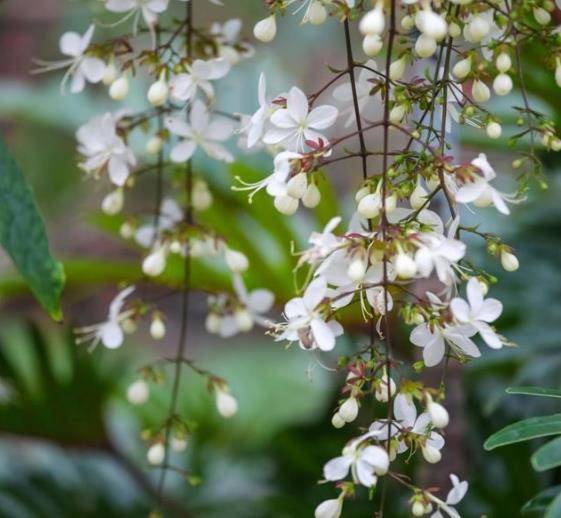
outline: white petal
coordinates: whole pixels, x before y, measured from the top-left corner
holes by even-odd
[[[479,280],[473,277],[468,280],[466,292],[471,307],[474,314],[477,314],[482,306],[484,294],[483,290],[483,286]]]
[[[491,298],[489,299],[485,299],[477,315],[477,319],[486,322],[492,322],[496,320],[501,314],[503,309],[503,305],[500,301],[496,299]]]
[[[87,80],[92,83],[96,83],[102,80],[104,74],[106,69],[106,65],[101,59],[90,57],[86,57],[81,61],[80,68],[81,70]]]
[[[394,405],[393,407],[396,420],[400,422],[403,426],[408,427],[412,427],[416,420],[417,415],[417,411],[414,403],[412,398],[402,393],[396,395],[394,401]]]
[[[290,128],[294,128],[297,126],[297,122],[292,118],[287,109],[279,109],[272,114],[271,119],[271,123],[280,128],[286,129]]]
[[[338,115],[338,111],[335,107],[327,105],[323,105],[313,109],[310,113],[307,118],[307,125],[315,129],[325,129],[333,125]]]
[[[306,306],[310,311],[314,309],[322,300],[325,296],[327,288],[327,285],[325,279],[321,277],[316,277],[308,286],[305,291],[303,298],[304,302]]]
[[[335,346],[336,341],[333,332],[327,323],[320,319],[316,318],[311,321],[311,328],[314,339],[319,348],[324,351],[328,351],[332,350]]]
[[[108,166],[108,172],[110,180],[116,185],[120,186],[124,185],[125,182],[129,175],[129,170],[128,165],[125,160],[121,157],[116,157],[114,156],[109,159]]]
[[[72,57],[76,57],[81,55],[85,49],[82,44],[82,36],[75,32],[65,32],[61,37],[59,43],[59,48],[61,53]]]
[[[450,303],[450,307],[453,314],[456,319],[462,323],[466,323],[470,321],[470,307],[466,301],[460,298],[454,298]]]
[[[100,337],[102,342],[104,346],[110,349],[114,349],[121,346],[123,342],[124,336],[122,329],[116,321],[109,321],[104,324],[100,330]]]
[[[374,473],[374,469],[369,463],[358,460],[356,463],[354,471],[358,480],[363,486],[367,487],[371,487],[375,485],[377,481],[377,478]]]
[[[292,87],[288,95],[287,100],[287,109],[289,113],[294,120],[299,123],[304,122],[308,113],[308,100],[305,94],[300,89],[296,87]]]
[[[251,292],[248,297],[247,304],[250,309],[254,312],[259,313],[263,313],[268,312],[271,308],[274,302],[274,297],[273,293],[266,289],[258,289]]]
[[[180,163],[184,162],[190,159],[196,149],[197,145],[194,141],[184,140],[173,147],[170,153],[170,158],[173,162]]]
[[[341,456],[333,459],[326,463],[323,469],[324,479],[331,481],[335,481],[340,480],[346,477],[349,471],[352,460],[352,456]]]

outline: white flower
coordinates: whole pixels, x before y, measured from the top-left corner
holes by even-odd
[[[215,388],[215,401],[217,409],[221,416],[227,419],[233,417],[237,413],[238,409],[238,403],[234,396],[230,393],[228,387],[216,385]]]
[[[378,77],[373,72],[362,67],[355,81],[357,100],[360,114],[364,119],[373,120],[375,115],[378,111],[379,107],[375,101],[379,96],[374,97],[370,93],[374,85],[372,79]],[[350,81],[336,87],[333,92],[333,96],[336,100],[345,105],[345,108],[341,110],[341,115],[345,114],[349,114],[344,127],[348,127],[356,123],[353,102],[353,93]],[[368,60],[364,66],[375,70],[377,66],[376,62],[372,60]]]
[[[327,284],[324,278],[318,277],[309,284],[302,297],[294,298],[287,302],[284,309],[284,314],[288,322],[279,327],[284,331],[278,335],[277,340],[299,341],[301,347],[305,349],[313,349],[318,348],[324,351],[330,351],[335,347],[336,337],[342,334],[343,330],[340,324],[334,320],[326,322],[318,307],[327,294]]]
[[[501,348],[504,343],[489,324],[497,319],[502,312],[503,307],[501,302],[492,298],[484,299],[484,288],[481,282],[477,278],[471,277],[467,284],[467,294],[468,302],[458,297],[453,299],[450,303],[450,307],[454,316],[460,323],[470,325],[477,331],[488,346],[494,348]]]
[[[377,475],[382,475],[386,473],[390,462],[387,452],[382,447],[374,445],[368,445],[361,448],[362,437],[351,442],[343,451],[343,455],[335,458],[326,463],[323,471],[325,480],[336,481],[346,478],[350,470],[354,481],[366,487],[373,487],[377,481]]]
[[[207,61],[196,59],[186,73],[182,73],[174,76],[170,82],[170,87],[171,97],[177,100],[184,101],[189,101],[194,98],[199,88],[204,92],[209,100],[214,99],[214,89],[210,81],[223,78],[230,71],[231,65],[224,57]]]
[[[466,245],[453,237],[455,233],[459,222],[458,218],[450,227],[448,237],[434,232],[417,234],[416,239],[420,245],[415,254],[415,260],[419,274],[425,278],[429,277],[433,270],[436,270],[438,278],[443,284],[450,285],[455,281],[456,277],[453,267],[465,255]]]
[[[36,62],[39,66],[35,73],[47,72],[64,68],[69,67],[61,82],[61,91],[64,93],[67,80],[71,77],[71,84],[70,89],[71,93],[78,93],[83,90],[86,82],[96,83],[101,81],[106,71],[106,65],[101,59],[86,55],[86,52],[90,44],[95,28],[92,23],[83,35],[71,31],[63,34],[59,41],[59,47],[62,54],[71,58],[55,62],[51,62],[36,60]]]
[[[395,419],[401,429],[400,434],[407,433],[427,437],[423,444],[423,448],[429,449],[433,449],[437,451],[441,450],[444,445],[444,440],[442,436],[436,432],[431,431],[431,419],[429,413],[422,413],[417,416],[417,409],[411,397],[400,392],[395,398],[393,408]],[[405,441],[399,441],[398,446],[398,453],[402,453],[408,450],[408,446]]]
[[[251,116],[249,123],[244,129],[247,133],[247,147],[250,148],[254,146],[261,138],[263,136],[265,124],[269,118],[271,113],[271,109],[266,97],[266,80],[265,76],[262,72],[259,77],[258,92],[259,109]]]
[[[100,341],[106,347],[110,349],[115,349],[122,345],[124,338],[124,333],[122,327],[122,322],[132,314],[133,310],[122,311],[126,298],[134,291],[135,287],[130,286],[118,293],[109,306],[107,321],[97,324],[83,327],[76,330],[76,334],[80,335],[77,341],[79,343],[91,340],[92,348],[96,346]]]
[[[264,140],[265,144],[279,144],[290,150],[303,152],[306,147],[306,141],[313,141],[317,143],[320,139],[327,144],[327,139],[317,131],[329,128],[336,120],[338,112],[334,106],[322,105],[310,111],[306,95],[298,87],[292,87],[286,99],[286,108],[277,110],[271,117],[271,122],[274,127],[265,132]]]
[[[441,510],[445,511],[450,518],[461,518],[453,506],[459,503],[464,497],[468,490],[468,481],[462,481],[454,474],[450,474],[450,479],[452,483],[452,488],[448,493],[445,503],[428,492],[429,497],[439,508],[432,514],[430,518],[443,518]]]
[[[435,323],[422,323],[415,327],[411,333],[410,337],[410,341],[415,345],[423,348],[423,359],[426,366],[431,367],[437,365],[443,359],[445,352],[445,342],[458,351],[471,357],[476,357],[480,356],[480,352],[478,348],[470,338],[477,332],[471,325],[441,326]]]
[[[270,321],[262,316],[262,314],[266,313],[272,308],[274,301],[274,296],[271,291],[262,288],[253,290],[248,292],[246,287],[242,279],[239,275],[233,275],[233,283],[234,289],[239,301],[242,303],[254,322],[265,327],[269,326]]]
[[[133,33],[137,32],[139,17],[142,16],[146,24],[152,32],[153,27],[157,24],[158,15],[164,12],[168,8],[169,0],[107,0],[105,6],[108,11],[119,13],[129,13],[121,21],[125,20],[134,15],[133,28]]]
[[[314,518],[339,518],[342,512],[342,497],[337,499],[332,499],[326,500],[320,503],[316,508],[314,514]]]
[[[110,179],[115,185],[123,186],[130,173],[130,169],[136,165],[136,160],[132,151],[117,133],[117,128],[118,115],[107,113],[100,116],[95,117],[78,129],[76,136],[78,143],[78,152],[86,158],[79,164],[82,169],[88,173],[97,174],[106,167]]]
[[[165,125],[170,132],[179,136],[183,139],[171,149],[170,157],[173,162],[181,163],[189,160],[199,145],[210,157],[227,162],[233,162],[233,156],[218,142],[223,142],[232,134],[233,128],[232,122],[224,117],[217,117],[211,118],[207,108],[201,100],[195,100],[192,106],[188,123],[175,117],[166,118]]]
[[[313,266],[332,253],[335,249],[339,247],[341,243],[341,239],[332,232],[339,224],[341,221],[341,217],[337,216],[329,220],[322,232],[312,232],[308,241],[312,246],[303,253],[299,260],[299,264],[307,263]]]
[[[500,213],[507,215],[511,212],[504,201],[515,202],[513,196],[502,193],[489,185],[489,182],[495,178],[497,175],[489,163],[485,154],[481,153],[476,159],[472,160],[471,164],[478,168],[481,172],[483,176],[477,176],[473,182],[467,183],[458,189],[455,195],[455,199],[460,203],[467,203],[474,202],[476,206],[484,207],[493,204]]]
[[[177,203],[172,198],[165,198],[161,203],[159,216],[156,220],[139,227],[135,234],[135,240],[141,247],[149,248],[159,244],[161,234],[167,230],[171,229],[183,219],[183,212]]]

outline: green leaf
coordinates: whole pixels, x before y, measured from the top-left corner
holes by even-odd
[[[541,447],[531,456],[531,463],[535,470],[540,471],[544,471],[561,465],[561,437],[557,437]]]
[[[561,486],[554,486],[542,491],[533,497],[523,506],[521,510],[522,514],[539,513],[543,513],[556,495],[561,491]]]
[[[54,320],[62,320],[62,312],[60,306],[60,298],[64,284],[64,273],[62,264],[54,259],[50,255],[48,242],[43,221],[35,204],[31,191],[27,185],[23,176],[16,163],[3,142],[0,139],[0,243],[8,253],[34,295]]]
[[[561,518],[561,493],[559,493],[555,498],[548,508],[544,516],[544,518]]]
[[[510,425],[497,432],[489,437],[484,444],[485,450],[491,450],[503,446],[536,438],[550,435],[561,434],[561,414],[554,414],[552,415],[529,418]]]
[[[528,395],[550,397],[557,398],[561,398],[561,389],[553,389],[541,387],[531,386],[522,386],[518,387],[510,387],[505,390],[509,394]]]

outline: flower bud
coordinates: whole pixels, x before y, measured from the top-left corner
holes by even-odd
[[[512,79],[509,75],[504,73],[499,73],[495,78],[493,82],[493,88],[496,94],[502,96],[506,95],[512,91],[513,85]]]
[[[150,103],[151,104],[156,107],[162,106],[166,101],[168,96],[169,90],[168,84],[165,80],[164,74],[162,73],[161,77],[155,82],[151,85],[149,89],[147,94],[147,98]]]
[[[316,0],[311,3],[309,8],[306,14],[305,21],[310,23],[314,25],[321,25],[326,21],[327,17],[327,11],[321,2]]]
[[[501,264],[505,271],[512,272],[518,270],[519,266],[519,260],[515,255],[511,253],[506,251],[502,251],[500,255]]]
[[[128,334],[132,334],[137,331],[138,327],[136,320],[132,318],[127,318],[121,322],[121,327],[124,333]]]
[[[405,70],[406,65],[406,61],[405,57],[401,57],[390,64],[389,74],[391,81],[399,81],[403,77]]]
[[[104,197],[102,204],[102,211],[106,214],[110,215],[114,215],[118,213],[122,210],[124,202],[124,196],[122,188],[118,188],[113,191]]]
[[[370,188],[366,186],[362,187],[356,192],[355,196],[355,200],[358,204],[366,195],[370,194]]]
[[[112,83],[109,90],[109,95],[113,100],[118,101],[124,100],[127,96],[129,91],[129,84],[128,80],[125,76],[121,76]]]
[[[182,452],[186,450],[188,443],[187,438],[182,436],[182,437],[175,436],[170,439],[170,445],[173,450],[177,452]]]
[[[417,272],[417,266],[414,260],[408,255],[400,251],[395,259],[395,269],[397,276],[403,279],[409,279],[413,277]]]
[[[493,139],[497,139],[501,136],[502,130],[502,128],[500,124],[495,121],[492,121],[487,124],[486,128],[486,132],[489,138]]]
[[[386,214],[388,214],[392,212],[396,209],[397,205],[397,195],[393,193],[385,198],[385,203],[384,205]]]
[[[165,458],[165,447],[161,442],[157,442],[151,446],[148,450],[147,455],[147,459],[150,465],[161,465]]]
[[[557,64],[555,71],[555,79],[556,83],[560,88],[561,86],[561,60],[560,62],[558,59]]]
[[[181,254],[184,252],[185,248],[181,241],[177,240],[173,240],[170,244],[169,249],[171,253],[177,254]]]
[[[386,370],[384,366],[381,379],[379,384],[376,389],[375,393],[375,397],[377,401],[385,403],[389,401],[391,397],[395,394],[396,390],[396,385],[394,381],[390,376],[389,381],[389,389],[388,386],[388,376]]]
[[[140,405],[145,404],[149,397],[149,387],[147,383],[143,380],[137,380],[128,387],[127,392],[127,398],[130,403],[134,405]]]
[[[164,270],[166,266],[166,251],[163,247],[159,247],[147,256],[144,260],[142,264],[142,269],[145,274],[149,276],[154,277],[159,276]]]
[[[385,19],[383,11],[383,5],[382,1],[378,1],[373,9],[366,13],[362,18],[359,24],[359,30],[363,36],[376,34],[379,35],[383,32],[385,25]]]
[[[192,194],[191,199],[194,209],[199,211],[203,211],[207,209],[211,206],[213,199],[211,192],[208,189],[205,183],[201,181],[196,184],[193,190]]]
[[[457,23],[453,22],[451,22],[448,27],[448,35],[453,38],[457,38],[462,35],[461,34],[461,28]]]
[[[447,24],[443,17],[433,11],[428,7],[417,12],[415,19],[415,24],[422,34],[428,37],[438,41],[445,37],[447,33]]]
[[[314,512],[314,518],[340,518],[342,511],[342,498],[337,499],[332,499],[326,500],[320,503],[316,508]]]
[[[534,17],[538,24],[543,25],[547,25],[551,20],[551,16],[549,12],[544,9],[540,7],[534,7],[533,9],[533,13]]]
[[[245,332],[250,331],[253,327],[254,323],[251,315],[247,309],[243,308],[240,308],[235,311],[234,316],[238,327],[240,331]]]
[[[472,58],[468,57],[458,62],[453,66],[452,72],[455,77],[460,80],[464,79],[470,73],[471,69],[471,59]]]
[[[361,199],[358,205],[357,210],[360,216],[364,218],[369,219],[377,217],[380,212],[382,204],[379,194],[373,193],[365,196]]]
[[[343,427],[346,423],[341,417],[339,413],[337,411],[333,416],[331,422],[334,428],[339,429]]]
[[[217,409],[220,415],[225,418],[231,418],[237,413],[238,409],[238,404],[236,399],[229,392],[226,388],[222,387],[215,390],[215,401]]]
[[[165,325],[163,321],[159,315],[156,315],[152,320],[150,327],[150,333],[151,337],[155,340],[160,340],[165,336],[166,330]]]
[[[389,120],[394,124],[398,124],[402,122],[405,116],[406,112],[406,107],[402,104],[395,104],[390,111],[389,116]]]
[[[369,57],[373,57],[379,54],[383,47],[383,41],[378,34],[373,34],[371,35],[367,35],[363,38],[362,45],[363,52]]]
[[[289,180],[287,184],[287,191],[288,195],[294,198],[299,199],[303,197],[306,192],[307,186],[308,185],[307,176],[305,173],[298,173]]]
[[[427,405],[427,410],[429,414],[432,423],[434,427],[439,428],[443,428],[447,426],[449,422],[449,415],[445,407],[438,403],[434,402],[431,397]]]
[[[417,500],[412,504],[411,511],[412,515],[416,517],[420,517],[424,515],[425,513],[425,507],[423,503]]]
[[[157,136],[154,136],[148,140],[146,144],[145,149],[147,153],[153,155],[158,154],[161,150],[163,146],[163,141],[161,137]]]
[[[490,91],[486,84],[480,80],[476,79],[473,83],[472,88],[472,94],[475,101],[482,103],[488,101],[490,97]]]
[[[102,79],[102,81],[105,86],[109,86],[116,80],[117,76],[117,70],[113,62],[111,62],[106,66]]]
[[[466,35],[472,43],[479,43],[489,32],[491,28],[489,22],[481,16],[477,15],[472,18],[471,22],[467,26],[466,31]]]
[[[442,456],[439,450],[433,446],[427,444],[422,447],[422,455],[426,461],[432,464],[438,463],[441,459]]]
[[[502,73],[506,72],[511,68],[512,64],[510,56],[507,53],[503,52],[498,55],[496,59],[495,64],[498,70]]]
[[[248,269],[249,265],[249,261],[245,254],[241,252],[230,249],[227,249],[225,253],[225,260],[228,267],[233,273],[243,273]]]
[[[367,264],[363,257],[359,256],[355,256],[351,262],[347,270],[347,274],[353,282],[359,282],[363,280],[366,273],[367,268]]]
[[[436,51],[436,40],[428,36],[423,32],[417,39],[415,43],[415,51],[420,58],[430,58]]]
[[[281,213],[285,215],[293,215],[297,211],[299,203],[298,199],[292,197],[287,195],[282,195],[274,197],[274,205],[277,210]]]
[[[349,397],[340,407],[338,413],[342,420],[348,423],[352,422],[357,418],[359,409],[358,402],[355,397]]]
[[[221,320],[220,316],[213,312],[210,312],[207,316],[205,320],[205,327],[207,331],[211,334],[215,334],[219,332],[221,323]]]
[[[428,194],[426,190],[422,187],[420,183],[418,182],[415,188],[411,194],[409,199],[411,207],[415,210],[419,209],[426,203]]]
[[[263,42],[267,43],[271,41],[275,38],[277,30],[276,23],[276,19],[274,14],[268,17],[261,20],[254,25],[253,33],[256,39]]]
[[[321,194],[318,188],[314,183],[310,183],[307,188],[305,193],[301,200],[304,206],[311,209],[316,207],[320,203],[321,199]]]
[[[124,239],[131,239],[134,235],[134,227],[129,222],[125,221],[121,226],[119,230],[119,232],[120,236]]]
[[[401,20],[401,27],[406,31],[410,31],[415,25],[415,19],[413,16],[409,15],[405,15]]]

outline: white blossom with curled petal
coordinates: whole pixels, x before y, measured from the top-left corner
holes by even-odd
[[[375,114],[379,112],[381,106],[375,101],[380,99],[379,94],[375,95],[370,95],[374,85],[372,80],[378,77],[372,70],[368,70],[368,68],[376,70],[378,66],[374,60],[368,60],[361,69],[355,81],[357,100],[360,114],[365,119],[370,120],[374,120]],[[352,83],[350,81],[337,86],[333,91],[333,97],[344,106],[340,113],[342,115],[348,115],[344,125],[348,127],[356,123],[356,117],[354,111]]]
[[[365,434],[349,443],[343,450],[342,455],[332,459],[326,463],[323,470],[324,478],[329,481],[336,481],[345,479],[348,475],[350,470],[354,482],[362,485],[368,488],[375,486],[377,481],[378,475],[384,475],[389,468],[390,460],[386,450],[379,446],[370,444],[364,445],[364,439],[368,438],[369,434]]]
[[[470,338],[476,334],[476,330],[470,325],[446,325],[442,326],[436,323],[427,323],[425,322],[415,327],[410,334],[410,341],[417,346],[423,348],[423,359],[426,366],[431,367],[436,365],[441,362],[444,356],[446,343],[453,349],[470,357],[480,357],[480,352],[477,346]]]
[[[170,81],[170,94],[173,99],[181,101],[190,101],[195,98],[199,88],[205,93],[206,97],[210,100],[214,99],[214,88],[211,82],[222,78],[226,76],[232,67],[226,58],[219,58],[206,61],[200,59],[196,59],[188,70],[173,77]]]
[[[484,299],[484,288],[481,282],[472,276],[467,283],[467,303],[464,299],[457,297],[451,300],[450,307],[455,318],[462,324],[466,324],[471,326],[477,331],[488,346],[492,348],[498,349],[502,347],[504,342],[489,324],[497,319],[502,313],[503,305],[499,300],[491,298]]]
[[[211,157],[224,162],[233,162],[233,157],[227,149],[220,144],[231,136],[234,127],[233,122],[222,116],[211,116],[206,105],[201,101],[197,99],[193,102],[189,117],[189,123],[177,117],[168,117],[165,121],[165,125],[168,130],[182,139],[173,147],[170,153],[170,158],[173,162],[182,163],[190,159],[199,146]]]
[[[493,204],[499,212],[505,215],[510,214],[510,210],[504,201],[513,202],[517,201],[514,196],[500,192],[489,184],[490,181],[496,178],[496,173],[489,163],[485,154],[481,153],[476,159],[472,160],[471,164],[478,168],[481,172],[483,176],[479,176],[473,181],[465,184],[459,188],[455,195],[456,201],[460,203],[469,203],[473,202],[477,205],[482,206]]]
[[[139,227],[136,231],[134,237],[135,241],[142,247],[147,248],[159,246],[161,239],[161,235],[166,231],[174,228],[177,224],[183,220],[184,216],[183,211],[174,199],[170,198],[165,198],[161,204],[158,217],[153,219],[149,222]]]
[[[86,82],[97,83],[101,81],[106,69],[106,65],[104,61],[96,57],[90,56],[86,54],[88,48],[91,42],[95,28],[95,24],[91,24],[84,34],[82,35],[72,31],[64,33],[59,40],[59,46],[61,53],[70,57],[68,59],[52,62],[40,60],[34,60],[40,67],[33,72],[38,73],[48,72],[69,67],[61,82],[61,93],[65,93],[65,89],[68,79],[71,79],[70,93],[79,93],[84,89]]]
[[[303,296],[294,298],[287,302],[284,309],[284,315],[288,322],[278,325],[279,333],[276,340],[298,341],[302,349],[319,349],[325,351],[330,351],[335,347],[336,337],[343,333],[342,326],[335,320],[326,321],[319,306],[327,294],[327,284],[324,278],[318,277],[311,282],[306,289]]]
[[[466,245],[462,242],[454,238],[459,224],[459,217],[450,226],[448,233],[448,237],[435,232],[425,233],[420,233],[414,237],[418,247],[415,256],[415,261],[420,276],[428,278],[435,269],[439,280],[446,285],[450,285],[456,281],[456,277],[454,269],[456,263],[464,257],[466,249]]]
[[[317,266],[320,261],[329,255],[340,246],[342,242],[342,239],[331,232],[338,226],[341,221],[341,217],[337,216],[329,220],[322,232],[312,232],[308,241],[312,246],[301,254],[299,261],[299,265],[306,264],[313,266]]]
[[[259,77],[258,90],[258,99],[259,107],[255,113],[250,117],[249,122],[242,130],[247,133],[247,147],[250,148],[254,147],[262,138],[266,124],[274,110],[266,96],[266,77],[262,72]]]
[[[123,321],[133,313],[133,310],[122,311],[126,299],[134,290],[135,286],[129,286],[118,293],[109,306],[107,321],[101,323],[79,328],[75,331],[78,336],[77,342],[82,343],[87,341],[91,341],[91,348],[95,347],[101,342],[106,348],[113,349],[120,347],[124,339],[124,333],[121,326]]]
[[[317,143],[321,140],[327,145],[327,139],[317,130],[323,130],[332,126],[337,119],[338,111],[334,106],[326,105],[319,106],[309,111],[308,97],[298,87],[292,87],[286,99],[286,108],[277,109],[271,116],[270,120],[272,127],[265,133],[263,140],[266,144],[282,146],[286,149],[298,152],[302,152],[307,148],[306,141],[312,141]]]
[[[117,133],[117,124],[121,114],[106,114],[95,117],[78,129],[76,133],[78,144],[78,151],[85,159],[79,164],[80,168],[89,173],[97,175],[105,168],[112,183],[119,186],[123,186],[130,174],[131,168],[136,165],[136,159],[132,151]]]
[[[467,481],[462,481],[454,474],[450,474],[450,479],[452,483],[452,487],[449,491],[445,502],[439,499],[430,493],[427,493],[428,498],[436,504],[438,508],[435,512],[431,514],[430,518],[445,518],[441,512],[442,510],[451,518],[460,518],[459,514],[453,506],[457,505],[462,500],[466,494],[469,486]]]
[[[417,411],[416,406],[411,396],[401,393],[395,395],[393,407],[394,416],[397,423],[400,428],[400,435],[405,434],[413,434],[426,437],[425,445],[430,446],[438,450],[442,449],[445,443],[444,438],[438,433],[432,430],[430,415],[425,412],[417,415]],[[402,453],[408,450],[408,444],[404,441],[399,439],[397,453]]]
[[[169,0],[106,0],[105,6],[108,11],[118,13],[128,13],[121,21],[125,20],[132,16],[134,17],[133,26],[133,32],[136,33],[138,29],[138,22],[141,15],[154,37],[153,30],[158,20],[158,16],[168,8]]]
[[[233,282],[234,290],[240,302],[242,303],[249,313],[254,322],[264,327],[270,327],[271,321],[263,316],[263,314],[271,310],[275,298],[272,292],[263,288],[259,288],[248,292],[248,291],[240,275],[237,274],[233,276]]]
[[[228,60],[231,64],[235,64],[242,57],[250,57],[254,52],[254,48],[248,43],[241,41],[240,36],[242,26],[242,22],[238,17],[227,21],[222,24],[215,22],[210,26],[210,33],[215,39],[218,44],[218,52],[220,56]],[[235,45],[238,49],[234,49]]]

